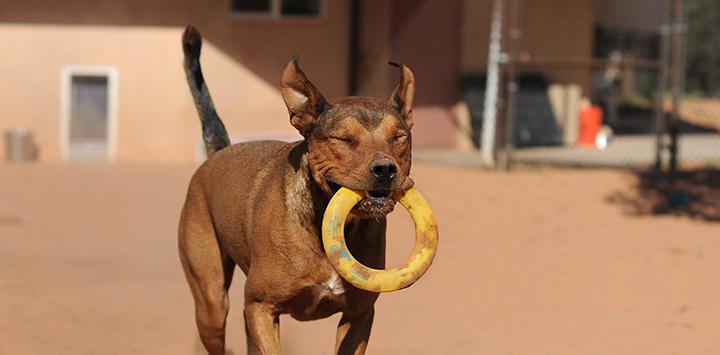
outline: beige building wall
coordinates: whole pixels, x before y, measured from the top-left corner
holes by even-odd
[[[183,74],[180,37],[185,24],[192,24],[199,28],[206,39],[202,58],[205,75],[219,112],[232,136],[239,139],[294,136],[278,88],[280,72],[292,54],[299,54],[303,68],[326,97],[346,95],[348,91],[350,0],[326,0],[321,18],[294,18],[276,19],[238,16],[229,12],[229,0],[122,0],[28,0],[24,1],[0,0],[0,36],[4,44],[4,85],[0,89],[0,103],[5,109],[0,125],[0,131],[21,126],[28,128],[34,133],[41,149],[41,159],[49,161],[61,161],[61,72],[65,66],[111,66],[118,72],[116,160],[138,162],[174,161],[187,162],[196,160],[200,135],[200,127]],[[417,147],[455,145],[458,123],[452,109],[460,99],[458,83],[461,73],[484,72],[486,68],[491,0],[363,0],[359,68],[359,94],[386,98],[397,83],[398,71],[386,64],[389,59],[399,60],[414,69],[417,81],[415,143]],[[594,1],[590,0],[547,0],[542,2],[524,1],[523,25],[526,30],[522,45],[533,58],[589,59],[591,54]],[[574,83],[589,87],[589,72],[580,70],[543,70],[552,81]]]
[[[492,0],[464,0],[463,5],[461,35],[461,60],[460,64],[462,72],[469,73],[485,73],[487,67],[489,40],[491,24]]]
[[[358,71],[359,85],[357,94],[363,96],[388,97],[397,84],[397,69],[388,65],[388,61],[393,59],[391,51],[392,5],[392,1],[382,0],[361,0],[361,9],[360,40],[359,46]]]
[[[631,29],[649,32],[657,32],[662,21],[662,10],[668,0],[602,0],[595,3],[596,20],[600,24],[604,26],[629,30]]]
[[[460,54],[463,0],[395,0],[393,4],[391,51],[393,58],[409,66],[415,74],[416,85],[413,115],[415,124],[413,128],[413,143],[415,148],[436,147],[457,147],[457,122],[451,108],[460,100],[459,82],[460,76]],[[398,74],[396,70],[391,78],[397,78]]]
[[[528,54],[531,59],[565,59],[587,61],[592,58],[593,30],[595,19],[595,0],[545,0],[541,1],[522,1],[521,24],[524,36],[520,42],[520,48]],[[492,0],[466,1],[464,3],[465,8],[463,12],[461,67],[464,73],[485,73],[487,64],[490,25],[492,5]],[[552,82],[581,84],[585,95],[589,95],[591,81],[590,72],[587,68],[569,66],[565,68],[533,67],[526,70],[544,74]],[[506,16],[505,26],[509,26]],[[506,7],[512,3],[506,1]]]
[[[116,161],[149,162],[163,161],[186,162],[195,161],[200,134],[200,127],[182,69],[181,33],[185,24],[194,24],[206,37],[202,60],[206,78],[218,110],[232,136],[239,138],[271,136],[285,137],[295,135],[277,87],[281,70],[292,55],[299,53],[303,69],[327,97],[346,95],[348,70],[348,0],[327,1],[324,15],[317,19],[284,19],[242,18],[230,14],[228,1],[198,1],[186,0],[161,2],[90,0],[72,0],[60,2],[45,0],[19,2],[0,0],[0,36],[3,40],[3,84],[0,88],[0,103],[4,109],[0,124],[0,131],[22,126],[32,130],[41,151],[41,160],[61,161],[61,72],[65,66],[110,66],[117,69],[118,76]]]

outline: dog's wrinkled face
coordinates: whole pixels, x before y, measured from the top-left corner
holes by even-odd
[[[377,100],[362,98],[344,99],[335,104],[322,114],[308,138],[309,146],[309,163],[316,181],[325,192],[332,196],[341,186],[366,193],[366,197],[356,207],[355,212],[363,216],[380,217],[392,211],[395,203],[391,196],[393,191],[401,191],[410,187],[408,178],[411,162],[411,143],[410,130],[390,104]]]
[[[395,191],[403,191],[413,186],[410,176],[411,156],[412,97],[414,89],[414,80],[409,69],[402,65],[402,82],[389,100],[360,97],[348,97],[327,102],[304,75],[293,58],[283,73],[282,92],[290,114],[291,122],[308,141],[310,170],[316,183],[328,196],[332,196],[341,186],[365,193],[365,198],[357,204],[352,213],[360,217],[380,218],[391,212],[396,204],[391,195]]]

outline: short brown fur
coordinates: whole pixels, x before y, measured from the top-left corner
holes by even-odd
[[[246,274],[244,310],[249,353],[279,354],[279,314],[286,314],[303,321],[327,317],[338,312],[343,313],[337,332],[335,349],[337,354],[363,354],[366,348],[374,316],[374,303],[379,295],[357,289],[338,277],[323,250],[321,234],[322,217],[330,197],[341,186],[369,193],[353,210],[346,226],[346,240],[354,256],[364,264],[374,268],[385,268],[385,215],[392,210],[395,202],[388,197],[391,192],[410,188],[412,105],[414,81],[409,69],[401,65],[401,83],[388,100],[360,97],[347,97],[327,101],[307,78],[293,58],[282,73],[281,88],[292,123],[304,137],[303,141],[292,143],[267,141],[231,145],[212,154],[191,179],[179,225],[179,246],[180,258],[195,301],[196,321],[203,344],[210,354],[223,354],[225,350],[225,321],[229,308],[228,291],[236,265]]]

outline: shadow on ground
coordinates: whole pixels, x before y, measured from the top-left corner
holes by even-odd
[[[675,173],[641,172],[635,173],[635,184],[628,189],[615,192],[608,196],[608,202],[621,205],[627,213],[635,215],[681,215],[713,222],[720,222],[720,170],[714,169],[700,169]]]
[[[720,222],[720,170],[714,169],[699,169],[676,173],[642,172],[634,173],[635,184],[626,190],[617,191],[608,196],[608,201],[621,206],[628,213],[634,215],[677,215],[700,219],[713,222]]]

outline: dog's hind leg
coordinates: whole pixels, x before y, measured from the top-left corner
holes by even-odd
[[[279,317],[273,310],[272,306],[256,302],[246,302],[245,309],[245,320],[246,328],[247,350],[247,354],[279,354],[280,350],[279,335]]]
[[[228,292],[232,279],[235,263],[225,254],[221,251],[215,234],[213,225],[202,197],[193,193],[192,183],[182,212],[179,233],[179,252],[185,274],[195,301],[196,321],[202,343],[210,354],[225,354],[225,332],[226,318],[229,308]]]
[[[344,313],[338,325],[336,339],[336,354],[352,354],[357,355],[364,354],[368,343],[374,317],[374,307],[370,308],[358,313],[352,314]]]

